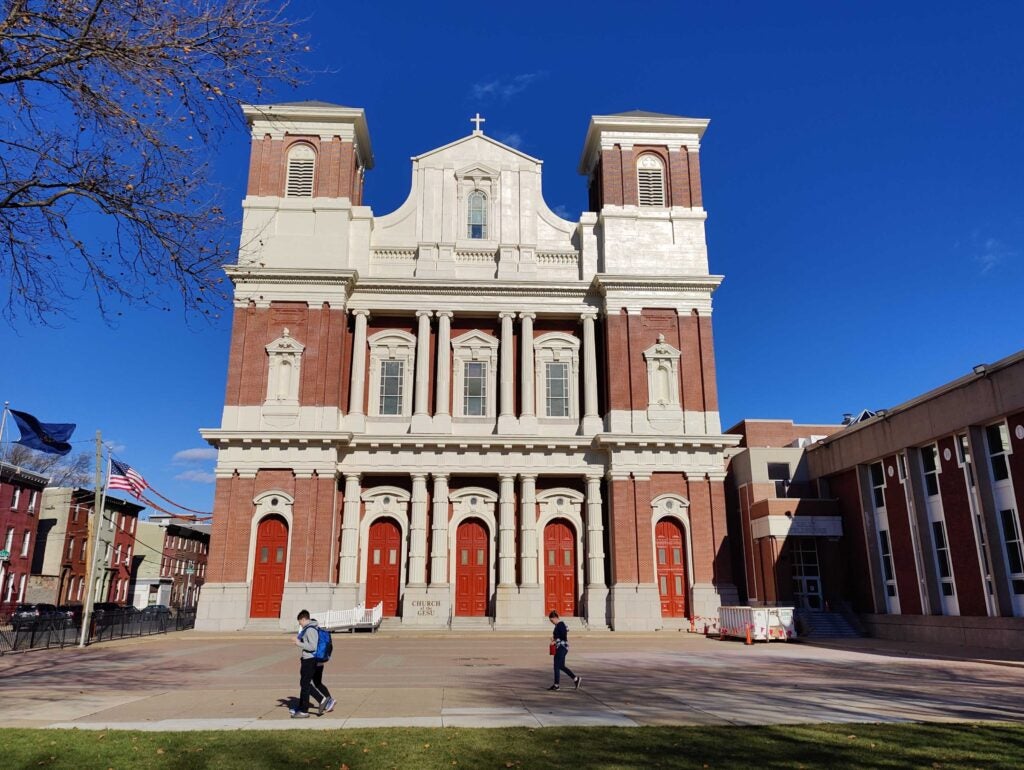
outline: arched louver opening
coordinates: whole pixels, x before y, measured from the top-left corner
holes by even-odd
[[[314,176],[316,156],[312,148],[304,144],[298,144],[291,148],[288,155],[286,190],[286,197],[312,197],[314,188]]]
[[[487,198],[483,192],[476,190],[469,195],[468,202],[468,237],[471,239],[487,239],[487,212],[486,210]]]
[[[654,155],[646,154],[640,157],[637,166],[638,200],[640,206],[664,207],[666,205],[664,177],[664,167],[660,158]]]

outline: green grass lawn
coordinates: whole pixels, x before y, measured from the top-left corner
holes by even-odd
[[[125,731],[34,730],[0,729],[0,766],[7,768],[263,768],[307,767],[357,770],[383,768],[552,768],[567,770],[586,768],[734,768],[739,767],[784,768],[1007,768],[1024,766],[1024,724],[931,723],[736,727],[710,727],[438,729],[399,728],[344,730],[227,731],[158,733]]]

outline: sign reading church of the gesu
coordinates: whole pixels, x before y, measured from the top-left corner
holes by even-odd
[[[470,134],[413,158],[412,187],[405,204],[380,216],[363,200],[363,178],[375,162],[363,110],[309,102],[244,108],[253,136],[238,263],[226,269],[234,285],[235,312],[222,424],[201,433],[219,451],[212,551],[197,626],[220,630],[275,622],[290,628],[299,608],[318,612],[379,604],[404,624],[438,627],[489,618],[498,627],[541,625],[550,609],[616,629],[654,629],[709,615],[735,598],[726,542],[723,452],[739,440],[721,432],[717,403],[710,300],[722,277],[709,273],[698,156],[707,120],[640,112],[592,117],[578,167],[590,185],[586,209],[575,222],[556,215],[541,196],[542,162],[485,134],[478,119]]]

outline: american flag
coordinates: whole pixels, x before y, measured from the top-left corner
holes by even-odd
[[[136,498],[140,498],[142,491],[148,488],[148,484],[138,472],[125,463],[111,459],[111,470],[108,480],[107,490],[124,490],[133,494]]]

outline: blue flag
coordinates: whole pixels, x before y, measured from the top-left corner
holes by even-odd
[[[14,410],[9,410],[18,426],[21,433],[21,439],[16,442],[38,451],[63,455],[68,454],[71,450],[72,446],[68,442],[77,424],[55,423],[42,423],[35,417],[27,413]]]

